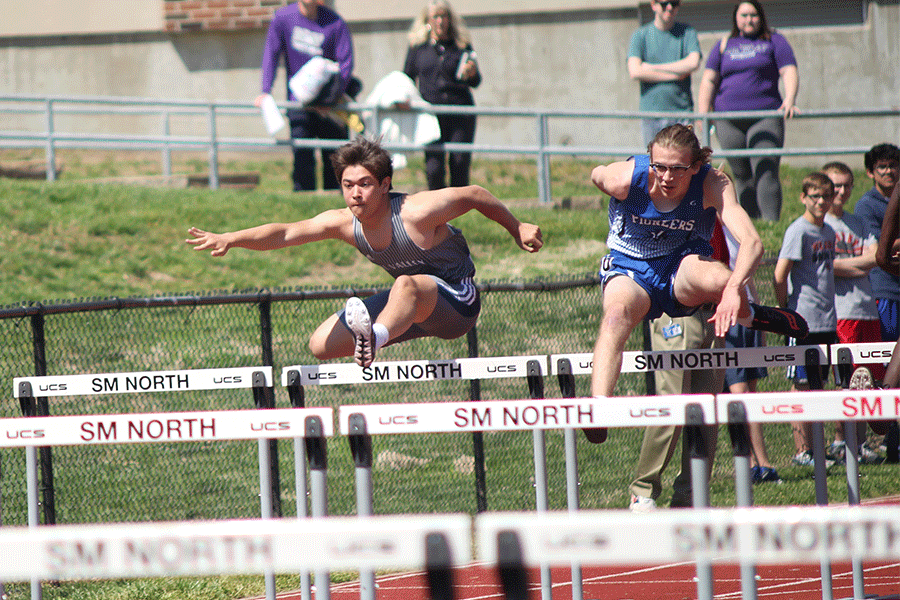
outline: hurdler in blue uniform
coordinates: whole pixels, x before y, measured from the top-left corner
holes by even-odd
[[[762,259],[763,245],[746,211],[739,205],[731,179],[708,164],[711,148],[702,148],[691,127],[675,124],[660,131],[649,146],[649,155],[596,167],[592,173],[592,182],[611,198],[609,206],[610,229],[608,243],[611,252],[602,260],[603,296],[603,317],[594,350],[592,381],[592,394],[599,397],[612,396],[620,373],[625,342],[640,321],[666,313],[674,318],[691,314],[704,304],[716,304],[716,312],[710,320],[718,337],[723,337],[734,323],[799,338],[807,336],[806,323],[796,312],[751,304],[743,291]],[[710,241],[717,216],[740,243],[733,272],[722,262],[711,259]],[[606,429],[585,429],[589,439],[598,443],[605,440]]]

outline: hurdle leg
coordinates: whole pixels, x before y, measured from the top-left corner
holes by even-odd
[[[312,517],[324,517],[328,515],[327,504],[327,451],[323,425],[320,418],[314,417],[308,417],[305,421],[304,431],[310,470],[310,482],[312,513]],[[327,570],[315,571],[316,595],[317,600],[330,600],[330,572]]]
[[[575,429],[568,428],[563,431],[564,439],[567,503],[568,512],[577,512],[580,508],[580,486],[578,474],[577,433]],[[575,382],[570,360],[564,358],[558,360],[558,380],[563,398],[576,398]],[[582,569],[580,563],[573,562],[571,566],[572,600],[583,600],[583,582]]]
[[[26,489],[28,520],[28,528],[38,528],[40,524],[39,484],[38,475],[38,451],[36,447],[30,446],[25,448],[26,466]],[[20,406],[24,417],[36,416],[36,405],[32,390],[31,384],[23,381],[20,385]],[[32,578],[30,584],[31,600],[42,600],[42,590],[40,578]]]
[[[297,506],[296,511],[299,518],[309,517],[308,504],[309,489],[307,483],[307,461],[306,442],[305,438],[294,438],[295,491],[297,500]],[[301,382],[300,373],[292,368],[287,374],[287,389],[292,408],[305,408],[305,394]],[[301,600],[311,600],[311,580],[309,571],[300,572]]]
[[[753,503],[750,465],[751,443],[747,425],[746,408],[742,402],[730,402],[728,406],[728,428],[733,448],[735,475],[736,505],[740,507],[750,507]],[[742,600],[756,600],[758,596],[755,564],[742,560],[740,564]]]
[[[693,508],[709,508],[707,444],[703,436],[704,421],[702,407],[696,404],[689,404],[686,408],[686,417],[683,443],[687,443],[690,451],[691,475],[693,502]],[[713,585],[712,566],[709,560],[698,560],[696,566],[698,600],[713,600]]]
[[[425,547],[425,556],[426,574],[429,586],[431,600],[454,600],[453,589],[452,560],[449,546],[446,537],[440,533],[431,533],[426,536]]]
[[[272,445],[268,439],[258,439],[258,450],[261,516],[264,519],[271,519],[275,517],[274,504],[272,457]],[[261,409],[270,408],[272,403],[266,393],[265,380],[261,373],[254,373],[252,390],[256,408]],[[267,571],[264,575],[266,596],[266,600],[276,600],[275,575],[273,571]]]
[[[351,434],[349,438],[352,453],[356,469],[355,471],[357,514],[361,517],[374,515],[372,476],[372,466],[373,462],[371,437],[368,433],[364,416],[360,414],[355,414],[350,417],[349,423]],[[375,576],[373,571],[360,571],[359,575],[360,583],[360,600],[375,600]]]
[[[824,506],[828,504],[827,483],[827,473],[825,461],[824,426],[823,422],[813,422],[812,427],[812,439],[814,462],[815,494],[817,505]],[[822,586],[822,600],[833,600],[832,571],[831,561],[827,558],[823,558],[820,567]]]
[[[518,535],[512,531],[502,531],[497,533],[498,573],[506,600],[529,600],[528,588],[527,571],[524,565],[520,541]]]
[[[816,505],[828,505],[827,484],[827,471],[825,463],[824,422],[812,422],[812,440],[814,463],[813,469],[814,470]],[[805,352],[805,360],[810,390],[824,390],[820,368],[819,352],[817,348],[808,348]],[[822,588],[822,600],[833,600],[832,572],[831,563],[827,558],[823,558],[820,565]]]
[[[0,579],[0,600],[7,600],[7,595],[5,590],[5,586],[4,582]],[[0,489],[2,489],[2,483],[3,479],[2,474],[2,455],[0,455]],[[0,528],[2,528],[2,494],[0,494]]]
[[[848,488],[848,505],[860,505],[859,472],[859,442],[857,432],[856,422],[850,421],[844,424],[846,454],[845,452],[846,473]],[[855,552],[851,559],[853,582],[854,598],[865,598],[864,587],[864,573],[861,559]]]
[[[535,478],[536,508],[538,513],[547,512],[549,508],[546,455],[546,431],[536,428],[533,432],[533,447]],[[542,399],[544,395],[544,390],[541,367],[534,361],[528,361],[527,381],[529,389],[529,394],[532,399]],[[542,563],[540,567],[541,577],[541,600],[552,600],[552,585],[550,567],[548,563]]]

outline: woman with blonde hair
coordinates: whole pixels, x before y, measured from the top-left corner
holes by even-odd
[[[446,0],[429,0],[418,18],[414,20],[408,33],[409,47],[403,72],[415,82],[424,100],[437,105],[475,105],[471,89],[480,85],[481,79],[469,32],[463,21]],[[470,114],[437,114],[441,132],[440,143],[470,143],[474,141],[476,118]],[[446,153],[442,150],[426,149],[425,154],[425,166],[428,185],[431,190],[446,187]],[[471,157],[470,152],[452,152],[449,157],[450,187],[468,186]]]

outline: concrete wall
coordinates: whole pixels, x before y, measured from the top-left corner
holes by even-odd
[[[175,34],[163,32],[0,38],[0,94],[41,94],[251,101],[259,90],[259,65],[264,33],[263,28],[228,32],[205,31]],[[484,77],[475,99],[480,106],[565,109],[636,110],[638,86],[628,78],[625,67],[628,41],[633,30],[650,16],[646,5],[623,7],[615,1],[605,8],[467,16]],[[900,106],[900,5],[897,0],[855,1],[862,11],[856,22],[838,19],[838,24],[817,27],[802,11],[812,13],[829,2],[773,2],[766,3],[771,22],[785,34],[795,50],[801,70],[800,108],[839,109]],[[356,53],[356,72],[365,85],[361,98],[389,71],[401,68],[406,51],[405,32],[411,19],[364,20],[358,10],[351,21]],[[865,145],[885,140],[900,142],[900,124],[896,118],[849,122],[797,120],[788,126],[788,146]],[[556,144],[635,147],[639,140],[637,121],[616,120],[590,121],[572,119],[551,121],[550,142]],[[731,2],[697,2],[683,5],[681,17],[699,27],[704,55],[716,43],[729,19]],[[477,143],[532,143],[535,139],[535,127],[531,120],[484,117],[479,120]],[[84,130],[113,131],[128,128],[133,120],[121,118],[89,121],[70,119]],[[222,125],[225,135],[265,136],[261,124],[256,118]],[[43,128],[41,119],[0,116],[0,129]],[[831,0],[838,12],[850,6],[851,0]],[[181,125],[185,131],[197,131],[197,123],[187,120]],[[284,80],[279,76],[275,95],[283,99]],[[70,124],[62,117],[56,121],[60,129]],[[695,94],[700,73],[694,75]]]

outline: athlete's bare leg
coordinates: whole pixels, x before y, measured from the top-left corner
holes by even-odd
[[[391,288],[387,305],[373,322],[382,324],[387,328],[390,340],[404,333],[412,324],[423,322],[431,316],[437,303],[438,293],[437,284],[430,276],[422,275],[398,277]],[[354,355],[355,341],[352,334],[341,322],[337,315],[333,314],[320,325],[312,335],[309,342],[309,349],[318,360],[325,360],[350,356]]]
[[[628,338],[636,326],[643,320],[650,308],[650,298],[646,291],[627,276],[616,276],[608,281],[603,291],[603,317],[594,349],[591,385],[591,395],[596,396],[612,396],[621,371],[623,351]],[[607,428],[590,428],[584,430],[588,440],[594,443],[601,443],[606,440]]]

